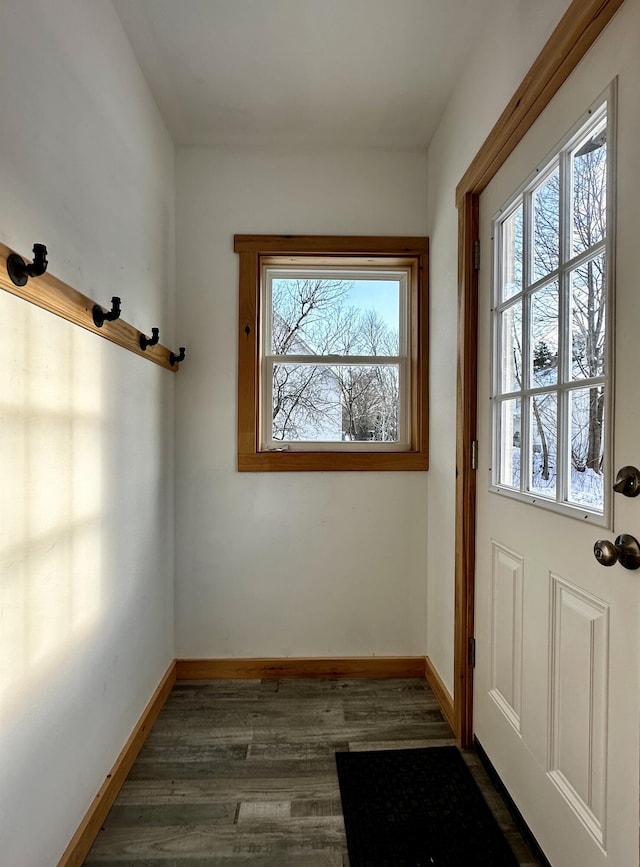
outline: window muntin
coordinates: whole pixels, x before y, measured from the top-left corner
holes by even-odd
[[[494,337],[493,441],[494,455],[492,483],[498,490],[601,523],[607,501],[603,479],[606,467],[605,434],[611,389],[608,356],[612,202],[607,193],[613,171],[606,149],[611,143],[613,125],[606,100],[589,113],[589,118],[503,210],[493,224],[497,246],[493,321]]]
[[[263,267],[261,280],[262,344],[265,348],[260,360],[260,382],[261,450],[408,450],[410,442],[409,405],[410,381],[410,354],[409,291],[411,276],[409,268],[339,269],[329,267],[308,269],[293,266]]]

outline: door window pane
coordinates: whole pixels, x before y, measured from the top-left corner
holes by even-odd
[[[556,495],[557,441],[558,416],[557,409],[557,394],[553,392],[530,397],[531,440],[529,484],[529,490],[534,493],[555,499]]]
[[[517,302],[501,313],[501,342],[502,362],[500,386],[501,393],[507,393],[519,390],[522,386],[522,302]]]
[[[570,273],[571,294],[570,298],[571,364],[571,375],[573,380],[600,377],[604,374],[606,309],[605,255],[603,254],[585,263]]]
[[[603,475],[605,427],[605,395],[604,386],[596,386],[591,388],[572,390],[569,394],[570,414],[570,457],[569,502],[577,504],[583,504],[592,509],[602,511],[604,507],[604,496]]]
[[[533,281],[536,282],[558,268],[559,262],[559,168],[556,168],[546,181],[534,190],[532,194],[533,236]]]
[[[499,483],[512,488],[520,489],[521,424],[521,403],[520,399],[502,401],[499,408],[500,418],[500,432]]]
[[[532,387],[543,387],[557,383],[558,378],[558,333],[559,311],[559,294],[558,281],[554,282],[536,291],[531,297],[531,362],[530,366]]]
[[[606,232],[607,210],[607,157],[606,124],[603,124],[593,132],[576,148],[571,157],[572,173],[571,199],[572,203],[572,255],[577,255],[604,239]]]
[[[507,300],[522,291],[523,285],[523,209],[522,204],[502,223],[502,247],[503,251],[501,300]]]

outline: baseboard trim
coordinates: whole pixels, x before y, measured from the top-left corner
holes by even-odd
[[[453,699],[429,657],[427,655],[424,662],[424,676],[433,692],[439,704],[444,715],[455,733],[454,716],[454,704]]]
[[[357,657],[335,658],[231,658],[209,659],[176,659],[176,674],[178,680],[220,679],[312,678],[344,677],[349,678],[408,678],[425,676],[425,657]]]
[[[175,660],[170,666],[151,698],[109,773],[99,790],[76,832],[58,863],[58,867],[81,867],[105,819],[132,766],[176,680],[176,665]]]
[[[552,867],[518,808],[513,800],[499,775],[478,739],[474,735],[473,742],[474,749],[493,784],[500,794],[506,805],[512,817],[515,824],[537,860],[542,867]]]

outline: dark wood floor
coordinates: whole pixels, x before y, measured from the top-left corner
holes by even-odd
[[[333,680],[196,681],[176,683],[84,864],[88,867],[334,867],[349,865],[334,756],[336,750],[365,750],[446,745],[456,743],[430,689],[423,680]],[[516,830],[503,803],[473,752],[463,754],[522,866],[538,864]]]

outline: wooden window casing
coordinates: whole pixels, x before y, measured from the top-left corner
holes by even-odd
[[[257,236],[235,235],[234,248],[239,255],[238,403],[237,434],[238,447],[237,470],[244,472],[300,471],[423,471],[428,469],[428,241],[425,237],[295,236]],[[266,451],[260,449],[260,396],[259,391],[261,354],[260,337],[261,274],[265,265],[284,266],[288,265],[336,268],[354,266],[389,268],[394,267],[408,268],[410,274],[409,303],[410,350],[409,447],[403,451],[345,450]]]

